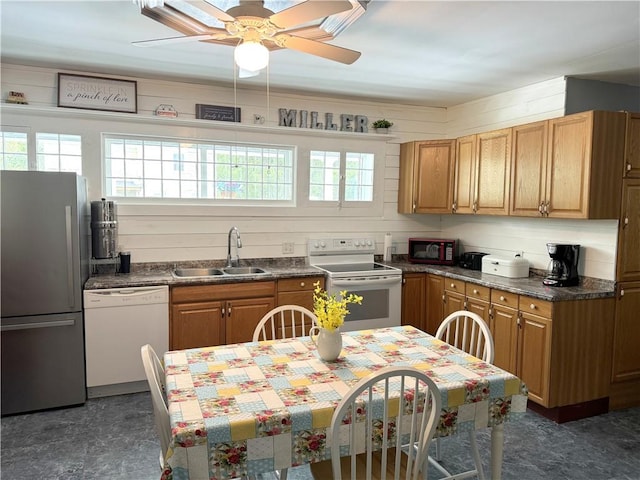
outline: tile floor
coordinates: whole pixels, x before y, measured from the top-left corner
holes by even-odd
[[[1,420],[0,479],[8,480],[158,480],[160,472],[158,462],[159,445],[154,434],[151,401],[148,392],[89,400],[84,406],[6,417]],[[640,480],[640,407],[559,425],[529,411],[523,420],[505,424],[505,452],[503,470],[503,480]],[[448,438],[443,444],[448,466],[455,472],[471,466],[467,435]],[[290,469],[289,479],[294,480],[309,480],[310,476],[307,466]],[[478,443],[488,465],[489,431],[478,433]],[[263,480],[272,480],[274,475],[265,475]],[[430,471],[429,478],[439,478]]]

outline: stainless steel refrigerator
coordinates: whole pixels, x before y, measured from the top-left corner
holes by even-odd
[[[1,399],[0,410],[3,415],[85,403],[86,397],[82,288],[89,275],[89,242],[88,231],[89,219],[85,179],[73,173],[11,171],[0,171],[0,221],[1,321],[0,326],[1,348]]]

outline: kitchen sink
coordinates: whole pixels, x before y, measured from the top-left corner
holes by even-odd
[[[223,269],[224,274],[233,275],[243,275],[260,274],[264,274],[268,273],[264,269],[256,267],[229,267]]]
[[[224,274],[222,270],[214,268],[179,268],[174,270],[175,276],[180,277],[196,277],[215,276],[219,276]]]

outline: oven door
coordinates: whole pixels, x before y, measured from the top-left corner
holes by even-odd
[[[339,278],[328,277],[327,291],[332,294],[345,290],[350,293],[354,293],[363,297],[362,304],[349,304],[347,307],[350,313],[346,317],[341,331],[351,331],[396,326],[401,325],[401,293],[402,275],[389,275],[387,276],[359,276]]]

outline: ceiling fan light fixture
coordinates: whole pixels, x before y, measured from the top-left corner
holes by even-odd
[[[164,5],[164,0],[133,0],[133,3],[139,6],[141,9],[146,7],[147,8],[163,7]]]
[[[269,61],[269,51],[261,42],[255,41],[246,41],[246,40],[235,48],[234,57],[235,62],[240,69],[251,72],[256,72],[266,67]]]

